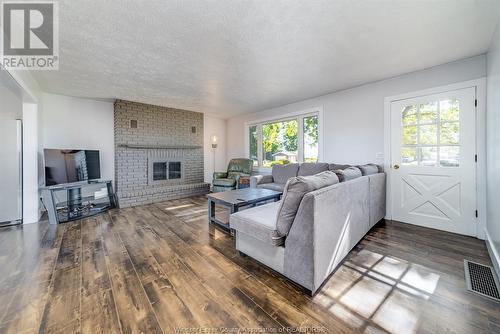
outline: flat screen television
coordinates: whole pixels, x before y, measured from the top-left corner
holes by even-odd
[[[45,173],[45,178],[46,186],[68,183],[86,181],[100,179],[100,154],[98,150],[86,150],[52,149],[44,149]]]

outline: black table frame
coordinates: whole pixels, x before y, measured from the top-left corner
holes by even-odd
[[[240,208],[247,206],[255,207],[259,203],[271,200],[279,201],[283,193],[275,191],[271,191],[274,193],[260,197],[254,198],[247,200],[238,200],[237,202],[229,201],[215,197],[217,193],[207,195],[208,201],[208,213],[209,223],[213,223],[227,231],[231,232],[231,228],[229,226],[229,222],[226,223],[216,218],[215,211],[215,205],[218,204],[229,208],[231,214],[238,212]],[[252,188],[245,188],[247,189],[232,190],[235,191],[243,191],[248,189],[250,192]]]

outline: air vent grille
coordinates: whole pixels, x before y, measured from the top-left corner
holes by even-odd
[[[465,274],[466,282],[468,290],[482,295],[500,301],[500,291],[498,281],[496,277],[492,267],[487,266],[477,263],[466,260],[464,260]]]

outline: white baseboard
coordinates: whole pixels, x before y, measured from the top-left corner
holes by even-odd
[[[487,229],[485,229],[486,238],[485,242],[493,264],[493,266],[496,272],[498,278],[499,276],[500,278],[500,253],[499,253],[491,239],[491,238]]]

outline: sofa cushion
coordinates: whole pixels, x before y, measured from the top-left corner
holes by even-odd
[[[214,186],[233,187],[236,185],[236,180],[232,178],[221,178],[219,179],[215,179],[213,180],[213,184]]]
[[[284,237],[279,236],[276,229],[276,224],[277,222],[276,217],[280,202],[275,202],[267,204],[235,213],[230,216],[230,227],[237,231],[248,235],[259,240],[272,245],[277,246],[283,245],[284,241]]]
[[[320,173],[329,169],[329,167],[328,163],[301,163],[299,167],[297,176],[303,176],[314,175]]]
[[[268,189],[276,191],[283,192],[285,187],[285,184],[271,183],[263,183],[265,184],[261,184],[257,185],[257,188]]]
[[[343,164],[339,164],[331,163],[333,164],[329,164],[329,170],[332,171],[339,170],[343,170],[349,167],[351,167],[351,165]]]
[[[341,182],[345,182],[362,176],[361,170],[356,167],[353,166],[343,169],[337,170],[335,170],[335,172]]]
[[[374,164],[364,164],[366,165],[361,165],[357,166],[361,171],[363,176],[375,174],[379,173],[379,169],[378,165]]]
[[[291,164],[281,165],[277,164],[273,165],[272,170],[272,174],[274,182],[277,183],[285,184],[290,178],[297,176],[298,168],[299,168],[299,164],[295,163]]]
[[[316,175],[304,176],[300,176],[292,178],[287,182],[279,207],[277,217],[277,227],[278,235],[281,236],[286,237],[293,223],[301,201],[306,193],[328,186],[338,183],[339,179],[335,173],[331,171],[325,171]]]

